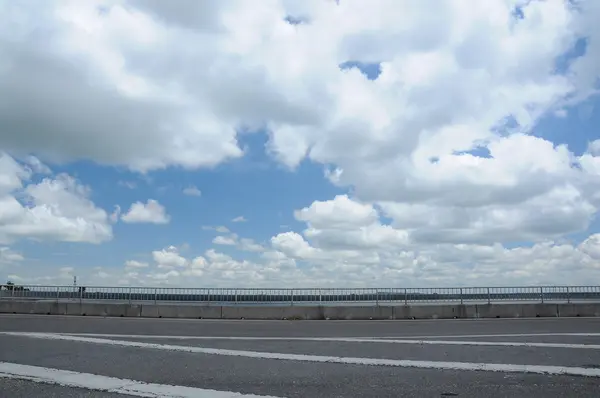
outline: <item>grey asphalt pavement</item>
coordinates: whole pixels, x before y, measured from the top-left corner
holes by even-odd
[[[224,321],[30,316],[9,315],[0,317],[0,363],[18,364],[120,378],[134,381],[221,391],[281,397],[511,397],[597,397],[600,390],[600,377],[535,374],[519,370],[518,365],[535,365],[550,369],[590,369],[600,375],[600,318],[561,318],[470,320],[358,321]],[[85,397],[127,397],[123,395],[0,377],[0,397]],[[557,346],[496,345],[492,346],[370,342],[334,340],[349,337],[437,341],[521,343],[552,343]],[[455,368],[454,363],[467,364],[467,369],[477,369],[478,365],[501,364],[514,365],[511,371],[495,372]],[[52,333],[77,334],[85,341],[77,341],[73,336],[63,336],[68,340],[51,340]],[[432,367],[428,369],[409,367],[403,360],[418,361]],[[314,362],[310,356],[337,358],[335,363]],[[198,338],[169,338],[165,336],[230,337],[234,339]],[[172,346],[200,348],[201,352],[185,352]],[[384,366],[376,362],[383,359],[397,361],[395,366]],[[277,337],[273,340],[239,339],[244,337]],[[271,352],[280,354],[279,359],[267,358]],[[288,338],[318,338],[313,340],[292,340]],[[345,357],[352,359],[353,364],[342,363]],[[98,334],[127,335],[123,336],[93,336]],[[440,363],[449,364],[446,368],[439,368]],[[25,335],[27,331],[42,335]],[[175,397],[166,391],[164,397]],[[131,341],[139,346],[126,346]],[[114,339],[119,345],[109,344]]]
[[[99,391],[92,391],[80,388],[72,388],[56,385],[52,385],[21,380],[7,379],[0,378],[0,397],[13,398],[30,398],[34,397],[53,398],[121,398],[131,397],[133,396]]]

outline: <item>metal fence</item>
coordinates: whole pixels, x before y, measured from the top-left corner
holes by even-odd
[[[164,288],[142,287],[86,287],[64,286],[26,286],[4,286],[0,291],[0,300],[23,299],[50,301],[81,301],[92,302],[105,301],[125,303],[155,302],[169,302],[181,304],[226,305],[341,305],[361,304],[386,305],[392,304],[397,305],[415,303],[481,303],[534,302],[538,303],[551,302],[600,302],[600,286],[560,286],[514,287],[410,288],[313,288],[291,289],[213,288]]]

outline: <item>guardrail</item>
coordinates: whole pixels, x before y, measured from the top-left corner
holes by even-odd
[[[0,289],[0,299],[31,299],[49,301],[106,301],[127,303],[138,302],[171,302],[175,303],[233,305],[239,304],[274,305],[328,305],[349,303],[406,305],[414,303],[482,303],[519,302],[600,302],[600,286],[550,286],[528,287],[467,287],[445,288],[359,288],[355,289],[333,288],[276,289],[228,288],[165,288],[143,287],[97,287],[10,285]]]

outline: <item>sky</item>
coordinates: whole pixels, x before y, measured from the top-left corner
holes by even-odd
[[[22,284],[69,285],[109,286],[234,287],[392,287],[592,285],[600,282],[600,47],[600,2],[593,0],[405,0],[212,0],[46,0],[0,0],[0,279]]]

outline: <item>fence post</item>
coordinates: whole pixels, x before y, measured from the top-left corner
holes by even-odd
[[[541,303],[544,303],[544,296],[543,287],[540,286],[540,291]]]
[[[60,287],[58,286],[56,287],[57,289],[56,302],[58,303],[60,299]]]
[[[154,295],[154,304],[157,305],[158,289],[159,288],[155,288]]]
[[[376,290],[376,306],[379,306],[379,292],[380,291]]]
[[[132,287],[129,287],[129,298],[128,302],[129,300],[129,304],[131,307],[132,301]]]
[[[460,288],[460,302],[462,306],[463,303],[463,288]]]
[[[291,306],[295,305],[294,304],[294,289],[291,289],[290,294]]]
[[[408,295],[407,288],[404,288],[404,293],[405,299],[404,297],[405,305],[406,307],[408,304]]]
[[[491,300],[490,289],[488,286],[487,290],[488,302],[488,304],[491,304]]]
[[[571,302],[570,297],[570,290],[568,286],[566,288],[567,298],[567,302],[569,303]]]
[[[207,305],[210,305],[210,289],[207,289]]]
[[[237,289],[234,289],[234,302],[237,306],[238,302],[238,296]]]

